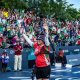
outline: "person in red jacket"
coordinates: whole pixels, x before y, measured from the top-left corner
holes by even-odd
[[[50,78],[50,71],[51,73],[50,62],[49,54],[50,48],[50,44],[48,38],[48,26],[44,26],[45,31],[45,35],[40,35],[42,34],[38,35],[37,40],[37,42],[33,42],[28,38],[29,37],[25,35],[27,34],[22,33],[24,34],[22,34],[25,39],[29,44],[29,45],[33,47],[35,51],[34,53],[36,57],[35,63],[36,69],[36,76],[37,80],[49,80]]]
[[[76,45],[80,45],[80,38],[76,41]]]
[[[1,36],[0,39],[0,47],[2,47],[3,38]]]
[[[14,71],[17,71],[19,69],[20,72],[22,69],[21,67],[22,63],[22,53],[23,49],[22,46],[21,46],[19,41],[17,41],[15,46],[14,47],[15,54],[14,61]]]

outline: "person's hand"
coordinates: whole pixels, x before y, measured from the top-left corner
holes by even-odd
[[[45,24],[44,22],[43,27],[45,30],[45,32],[48,32],[48,26],[46,22]]]
[[[20,28],[20,32],[21,34],[25,33],[25,32],[24,28]]]

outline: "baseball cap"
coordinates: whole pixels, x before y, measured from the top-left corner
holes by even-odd
[[[43,35],[38,35],[37,38],[37,40],[43,40],[41,41],[45,42],[45,36]]]

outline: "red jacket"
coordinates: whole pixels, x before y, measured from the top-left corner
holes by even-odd
[[[4,38],[0,37],[0,46],[2,46],[3,39]]]
[[[31,24],[32,20],[31,18],[28,18],[26,21],[27,24]]]
[[[79,45],[80,45],[80,39],[79,39],[76,44]]]
[[[22,53],[23,48],[22,47],[21,45],[15,45],[14,47],[15,55],[21,55]]]
[[[42,46],[41,48],[37,43],[34,43],[34,47],[35,51],[36,61],[35,62],[37,67],[45,67],[49,65],[50,65],[50,63],[49,54],[47,54],[45,53],[46,47],[45,45],[44,47],[41,51]],[[50,47],[49,46],[48,51],[50,51]]]

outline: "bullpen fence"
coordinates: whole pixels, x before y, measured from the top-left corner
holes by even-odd
[[[58,53],[59,49],[60,48],[62,48],[64,51],[67,58],[67,62],[68,64],[72,64],[73,66],[78,65],[80,65],[80,46],[66,46],[64,47],[63,45],[62,47],[56,47],[55,50],[56,48],[56,53]],[[35,57],[34,54],[34,50],[31,48],[24,48],[22,55],[22,69],[26,69],[31,68],[34,64]],[[8,66],[13,70],[14,66],[14,50],[12,49],[6,49],[8,54],[9,54],[9,58],[10,57]],[[0,54],[3,53],[4,49],[0,49]],[[1,64],[0,66],[1,68]]]

